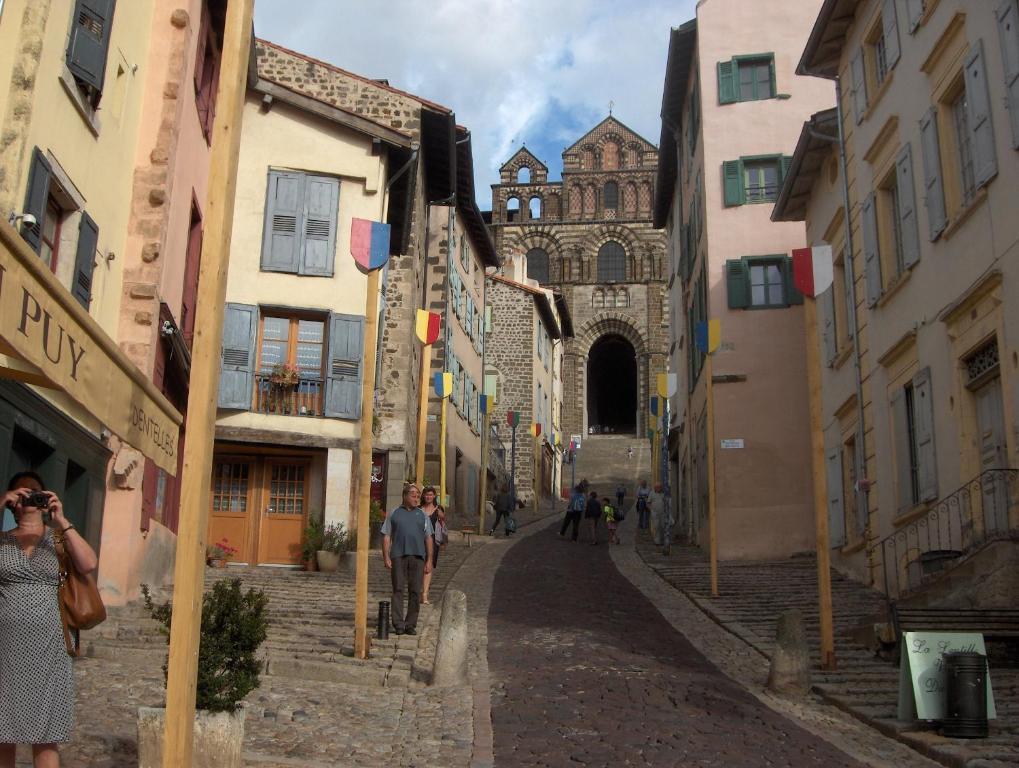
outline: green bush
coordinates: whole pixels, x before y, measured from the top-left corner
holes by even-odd
[[[340,554],[347,551],[349,538],[346,530],[344,524],[340,522],[326,524],[324,531],[320,549],[337,554]]]
[[[196,709],[214,712],[234,712],[246,695],[259,686],[260,663],[256,658],[256,652],[267,636],[268,620],[266,613],[268,599],[262,590],[251,589],[242,594],[240,578],[217,582],[203,597],[203,603],[197,676]],[[171,603],[153,604],[147,584],[140,586],[146,608],[161,625],[168,642],[172,615]],[[163,664],[164,684],[169,664]]]
[[[304,539],[302,545],[302,561],[306,562],[315,558],[315,553],[323,548],[324,530],[321,518],[313,511],[309,517],[308,523],[304,532]]]

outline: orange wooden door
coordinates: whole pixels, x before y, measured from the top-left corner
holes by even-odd
[[[256,489],[254,480],[255,466],[251,460],[229,458],[215,459],[210,490],[209,544],[217,543],[225,539],[230,546],[238,550],[232,557],[233,562],[252,563],[250,548],[251,514],[255,509],[254,498]]]
[[[258,544],[259,556],[257,562],[267,564],[299,564],[301,560],[301,542],[307,514],[308,483],[310,471],[310,462],[291,459],[267,459],[265,465]]]

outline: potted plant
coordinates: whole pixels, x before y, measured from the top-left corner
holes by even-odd
[[[322,547],[324,533],[322,520],[314,511],[310,516],[304,532],[302,547],[302,562],[305,571],[317,571],[317,553]]]
[[[236,548],[231,546],[225,536],[219,542],[207,545],[206,554],[206,564],[212,567],[222,568],[240,551]]]
[[[286,363],[276,363],[270,370],[269,376],[270,390],[270,397],[273,407],[273,411],[277,413],[289,414],[291,410],[292,393],[300,381],[300,373],[297,367]]]
[[[321,546],[316,554],[319,570],[323,572],[334,572],[338,570],[341,557],[347,550],[348,536],[345,526],[340,522],[328,523],[324,528]]]
[[[240,579],[235,578],[218,582],[203,598],[199,653],[197,664],[196,717],[192,764],[196,766],[221,766],[225,768],[240,768],[244,733],[244,710],[238,707],[245,696],[259,686],[261,663],[255,654],[268,635],[267,598],[263,591],[252,589],[242,593]],[[161,765],[165,709],[141,707],[139,711],[138,738],[139,768]],[[145,606],[160,625],[168,643],[172,614],[170,602],[154,605],[147,585],[142,584],[142,592]],[[164,684],[169,665],[163,663]]]
[[[381,503],[373,498],[370,503],[369,524],[369,549],[381,549],[383,536],[381,532],[381,528],[386,516]]]

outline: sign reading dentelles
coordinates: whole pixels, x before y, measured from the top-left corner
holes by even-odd
[[[176,474],[178,433],[181,416],[119,349],[94,320],[86,313],[12,228],[3,223],[0,238],[0,351],[38,368],[44,381],[41,385],[60,389],[83,407],[96,419],[171,475]]]
[[[941,632],[904,632],[902,637],[897,718],[902,721],[923,720],[938,720],[946,718],[946,681],[943,654],[953,652],[975,652],[987,655],[982,634]],[[996,717],[989,671],[986,682],[987,716],[990,720]]]
[[[745,446],[743,438],[731,438],[729,439],[722,439],[719,446],[723,449],[743,449]]]

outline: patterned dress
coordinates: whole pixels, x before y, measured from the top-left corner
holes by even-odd
[[[52,532],[48,530],[28,558],[13,534],[7,532],[0,533],[0,743],[44,744],[68,741],[73,722],[74,680],[71,659],[66,649],[57,599],[59,568]]]

